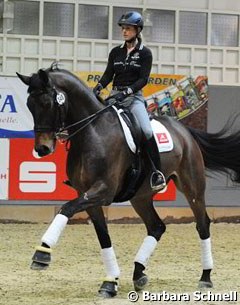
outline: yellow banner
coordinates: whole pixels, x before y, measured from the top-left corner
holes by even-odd
[[[194,79],[192,77],[188,77],[184,75],[158,74],[151,74],[149,78],[148,83],[143,89],[143,94],[146,100],[147,106],[149,111],[159,115],[167,114],[176,118],[181,119],[193,113],[208,101],[208,90],[207,77],[203,76],[199,76]],[[101,78],[102,72],[76,72],[75,74],[90,87],[93,88]],[[101,97],[104,99],[108,97],[112,88],[111,82],[101,93]]]

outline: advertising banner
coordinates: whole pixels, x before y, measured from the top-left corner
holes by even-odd
[[[65,149],[65,145],[57,144],[55,153],[42,158],[39,158],[33,148],[34,143],[34,139],[10,139],[10,162],[9,179],[11,182],[9,185],[9,200],[69,200],[74,198],[77,196],[77,192],[62,182],[67,179],[65,171],[66,158],[67,154]],[[171,182],[165,190],[156,195],[155,200],[174,200],[176,197],[175,185]],[[24,146],[24,150],[19,148]]]
[[[8,194],[9,176],[9,140],[7,139],[0,139],[0,199],[5,200],[9,199],[8,198]]]
[[[148,111],[158,116],[166,115],[171,116],[178,120],[181,120],[185,124],[198,129],[206,130],[207,126],[207,113],[208,91],[208,80],[206,76],[198,76],[194,78],[190,76],[165,74],[151,74],[148,80],[148,84],[143,89],[143,94],[147,103]],[[94,87],[100,79],[102,74],[98,72],[79,72],[75,74],[84,81],[90,87]],[[111,83],[108,87],[101,91],[101,97],[104,99],[108,97],[111,91]]]
[[[179,120],[183,120],[184,124],[190,124],[192,127],[204,129],[203,123],[205,126],[207,117],[205,110],[198,120],[201,126],[196,126],[194,122],[197,120],[186,119],[190,116],[193,117],[200,108],[204,110],[204,106],[208,100],[208,92],[207,77],[203,76],[199,76],[195,78],[179,75],[151,74],[149,78],[148,83],[143,90],[143,94],[145,97],[149,111],[157,115],[167,115],[172,116]],[[33,121],[30,113],[27,108],[26,103],[28,95],[26,86],[16,77],[0,77],[0,138],[33,138]],[[76,75],[84,81],[91,88],[95,86],[102,74],[98,72],[77,72]],[[107,88],[103,90],[101,94],[102,98],[107,98],[111,91],[111,83]]]
[[[26,104],[27,98],[27,86],[22,83],[17,77],[0,77],[0,138],[26,138],[33,137],[33,121],[30,113],[27,108]]]
[[[65,146],[60,144],[57,145],[55,153],[42,158],[39,158],[37,154],[34,150],[34,139],[11,139],[10,144],[10,172],[9,199],[16,200],[66,200],[76,197],[76,192],[71,188],[62,183],[67,179],[65,171],[66,155]],[[24,149],[20,148],[24,147]]]

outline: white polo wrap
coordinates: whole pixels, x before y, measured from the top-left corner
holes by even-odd
[[[209,239],[202,240],[200,241],[201,245],[201,259],[203,270],[213,269],[213,261],[211,249],[211,238],[207,238]]]
[[[136,255],[134,262],[136,262],[140,263],[144,266],[146,267],[148,261],[150,257],[154,251],[157,244],[157,240],[154,237],[150,236],[146,236],[139,250]]]
[[[50,248],[51,247],[55,246],[58,241],[58,240],[68,221],[68,217],[65,216],[61,214],[57,214],[47,230],[43,236],[41,240],[42,242],[47,244]]]
[[[105,269],[106,273],[108,278],[112,278],[114,279],[119,278],[120,274],[120,270],[118,265],[115,253],[113,247],[109,247],[111,248],[107,248],[101,249],[101,255],[102,259]]]

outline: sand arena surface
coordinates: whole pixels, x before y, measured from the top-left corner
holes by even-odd
[[[48,224],[0,224],[0,305],[53,305],[57,304],[72,305],[100,305],[104,304],[113,305],[123,305],[132,304],[127,299],[127,293],[133,289],[132,284],[133,259],[146,234],[144,225],[124,224],[109,224],[109,229],[115,249],[121,270],[121,277],[118,297],[105,300],[98,297],[97,292],[102,280],[105,275],[100,255],[100,248],[92,225],[68,225],[53,252],[53,260],[48,270],[42,271],[34,271],[29,268],[35,245],[39,245],[41,237],[47,228]],[[149,277],[149,284],[146,290],[153,292],[159,292],[163,291],[178,293],[190,293],[196,291],[199,278],[201,274],[200,253],[199,241],[194,222],[190,224],[173,224],[167,225],[167,230],[151,258],[146,272]],[[197,304],[213,305],[218,304],[240,304],[240,224],[227,224],[221,223],[211,225],[214,262],[215,267],[212,273],[212,279],[214,286],[211,292],[228,292],[232,290],[238,291],[238,302],[228,302],[176,302],[142,301],[140,293],[140,299],[136,304],[184,304],[188,305]]]

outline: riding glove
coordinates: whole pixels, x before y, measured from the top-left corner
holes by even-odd
[[[125,89],[126,90],[120,92],[115,95],[112,96],[116,101],[121,103],[126,97],[133,93],[132,89],[130,88],[129,88]]]
[[[97,98],[99,96],[101,91],[103,88],[103,87],[101,83],[97,83],[97,85],[93,88],[93,92]]]

